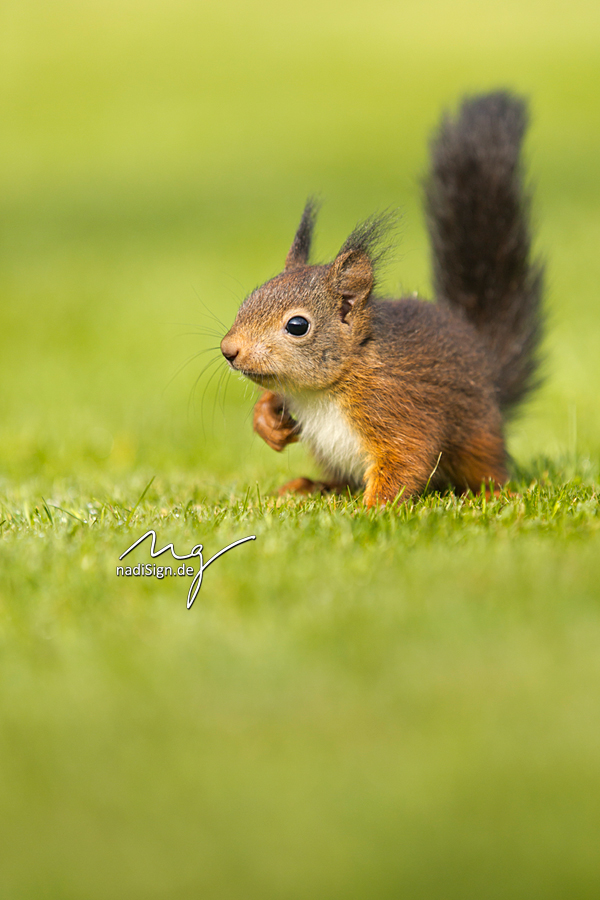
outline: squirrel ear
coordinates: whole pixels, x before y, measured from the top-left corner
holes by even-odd
[[[318,206],[314,198],[309,198],[304,209],[301,220],[291,247],[287,255],[285,265],[286,270],[292,269],[306,265],[308,261],[316,216]]]
[[[331,265],[331,280],[334,290],[341,298],[341,307],[340,311],[341,319],[345,322],[348,315],[364,306],[371,292],[374,282],[373,266],[368,256],[362,249],[352,249],[340,252]]]

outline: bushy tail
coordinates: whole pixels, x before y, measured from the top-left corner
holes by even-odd
[[[482,336],[495,366],[499,403],[504,412],[510,412],[538,383],[538,358],[543,322],[541,306],[543,267],[530,260],[529,195],[524,186],[520,155],[521,142],[528,122],[525,102],[505,91],[465,98],[456,118],[445,117],[431,143],[431,171],[426,183],[426,204],[433,258],[434,283],[438,300],[462,311]]]

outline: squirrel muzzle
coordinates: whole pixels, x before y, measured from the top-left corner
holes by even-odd
[[[234,362],[239,355],[240,351],[240,344],[229,334],[222,339],[220,346],[222,354],[230,365],[234,368]]]

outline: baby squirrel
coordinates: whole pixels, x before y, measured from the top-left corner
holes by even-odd
[[[251,293],[242,304],[233,325],[220,346],[230,366],[266,389],[254,408],[254,430],[276,451],[299,439],[306,442],[327,474],[325,483],[296,479],[284,488],[297,491],[363,489],[366,506],[412,497],[427,488],[480,491],[482,483],[494,490],[508,479],[504,422],[537,383],[538,353],[542,330],[542,266],[530,260],[529,197],[523,183],[520,149],[527,122],[525,102],[505,91],[465,98],[455,119],[445,116],[431,143],[431,168],[425,184],[426,212],[431,243],[436,303],[411,298],[383,299],[375,296],[376,270],[389,216],[374,217],[355,228],[332,263],[312,266],[308,261],[316,209],[314,201],[308,201],[282,272]]]

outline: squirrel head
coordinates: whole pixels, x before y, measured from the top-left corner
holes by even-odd
[[[242,303],[232,327],[221,343],[221,350],[231,367],[266,388],[288,392],[324,389],[334,383],[351,364],[357,349],[371,334],[370,301],[375,281],[374,266],[379,256],[372,250],[390,216],[369,220],[355,229],[333,261],[325,265],[309,265],[308,261],[316,211],[316,204],[310,199],[304,210],[300,224],[286,259],[284,271],[252,292]]]

